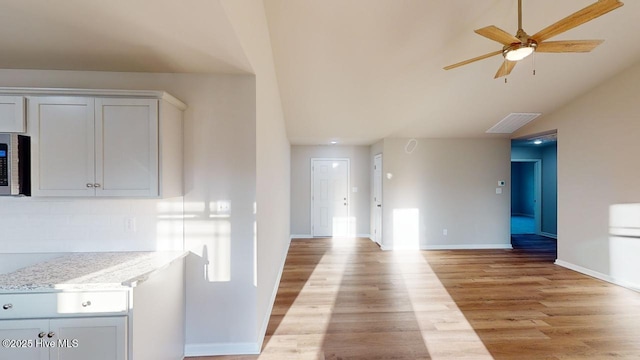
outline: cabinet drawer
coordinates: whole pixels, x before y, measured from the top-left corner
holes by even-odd
[[[74,292],[52,293],[28,294],[4,294],[0,295],[0,319],[36,318],[41,317],[49,317],[61,315],[106,313],[126,313],[128,310],[128,293],[124,291],[119,291],[115,292]]]
[[[121,291],[117,292],[79,292],[75,293],[69,292],[61,293],[57,294],[57,314],[100,313],[123,313],[128,311],[127,301],[128,299],[127,292]]]

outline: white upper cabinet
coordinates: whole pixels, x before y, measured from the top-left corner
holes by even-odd
[[[0,132],[9,132],[22,133],[26,131],[25,126],[25,96],[0,96]]]
[[[29,125],[32,148],[32,191],[34,196],[94,196],[95,170],[95,142],[94,99],[77,97],[45,97],[29,99]]]
[[[95,134],[96,146],[95,191],[98,196],[153,196],[158,194],[158,100],[152,99],[95,99]]]
[[[182,195],[182,111],[163,99],[71,97],[50,96],[28,98],[27,116],[32,145],[32,196],[88,196],[111,197],[170,197]]]

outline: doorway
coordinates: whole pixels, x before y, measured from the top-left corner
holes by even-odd
[[[326,237],[349,236],[351,231],[352,226],[349,215],[349,170],[350,164],[349,159],[312,159],[311,170],[312,170],[311,199],[312,206],[311,223],[313,237]]]
[[[542,253],[546,252],[557,256],[557,133],[554,131],[512,140],[511,155],[511,181],[511,241],[513,248],[530,252]]]
[[[512,186],[511,197],[511,234],[540,234],[541,230],[541,196],[542,192],[541,169],[541,160],[533,159],[513,159],[511,162],[511,182]]]

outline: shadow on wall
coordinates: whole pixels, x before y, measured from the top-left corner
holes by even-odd
[[[184,208],[185,227],[188,234],[188,243],[184,246],[198,257],[191,257],[203,271],[203,279],[210,282],[229,282],[231,278],[231,203],[226,200],[208,202],[197,202],[185,203]]]

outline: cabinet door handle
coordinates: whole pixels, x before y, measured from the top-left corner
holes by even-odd
[[[95,183],[94,186],[96,188],[100,188],[101,186],[101,184],[97,183]]]
[[[38,334],[38,338],[44,338],[47,334],[45,332],[41,332]]]
[[[86,185],[87,188],[93,188],[94,186],[94,184],[88,183]]]
[[[47,335],[48,338],[53,338],[55,335],[55,333],[53,332],[49,332]]]
[[[13,308],[13,305],[10,303],[6,304],[4,304],[2,308],[5,310],[9,310]]]
[[[90,305],[92,304],[91,301],[85,301],[87,302],[83,302],[82,305],[84,307],[92,306]]]

